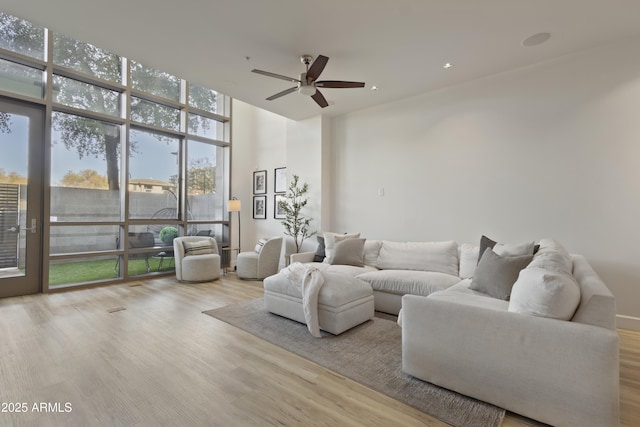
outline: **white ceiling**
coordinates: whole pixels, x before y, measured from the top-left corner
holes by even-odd
[[[640,1],[636,0],[337,0],[113,0],[98,2],[84,0],[3,0],[0,10],[23,18],[209,87],[246,102],[295,120],[322,114],[337,115],[550,59],[563,55],[640,34]],[[304,69],[298,58],[302,54],[322,54],[331,58],[320,79],[365,81],[365,89],[322,89],[331,106],[321,110],[310,98],[295,93],[270,102],[264,98],[292,86],[288,82],[250,73],[252,67],[297,78]],[[522,47],[522,39],[539,32],[549,32],[552,36],[548,42],[534,47]],[[448,61],[456,65],[446,70],[441,66]],[[380,87],[377,91],[369,90],[372,85]]]

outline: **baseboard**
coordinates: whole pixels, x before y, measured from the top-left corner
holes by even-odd
[[[625,329],[637,331],[640,331],[640,318],[636,317],[621,315],[616,315],[616,327],[620,329]]]

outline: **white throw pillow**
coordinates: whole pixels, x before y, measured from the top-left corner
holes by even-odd
[[[377,268],[382,269],[415,270],[440,272],[456,276],[458,276],[459,269],[458,246],[455,241],[435,242],[397,242],[383,241],[377,263]]]
[[[350,233],[342,234],[330,232],[324,232],[323,234],[325,246],[325,262],[328,262],[328,258],[331,258],[336,242],[348,238],[359,238],[361,233]]]
[[[468,243],[464,243],[460,245],[460,251],[459,255],[460,259],[459,273],[459,277],[463,279],[467,279],[473,277],[478,261],[479,255],[479,247]]]
[[[513,257],[518,256],[533,255],[534,251],[534,241],[530,242],[526,242],[515,244],[506,244],[496,243],[492,249],[497,255],[504,257]]]
[[[512,288],[508,311],[541,317],[545,317],[563,320],[571,320],[580,302],[581,295],[580,286],[572,274],[566,272],[535,267],[528,267],[520,272],[518,279]]]

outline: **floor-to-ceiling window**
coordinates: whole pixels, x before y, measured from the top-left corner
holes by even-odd
[[[27,21],[0,12],[0,98],[40,106],[46,113],[45,135],[41,150],[44,161],[43,279],[44,289],[126,280],[131,277],[158,274],[173,270],[172,239],[177,235],[210,235],[223,244],[228,241],[228,217],[224,204],[228,197],[230,134],[230,99],[223,94],[101,48],[31,24]],[[0,139],[9,141],[14,137],[3,124],[3,116],[0,110]],[[0,180],[12,173],[9,159],[0,162]]]

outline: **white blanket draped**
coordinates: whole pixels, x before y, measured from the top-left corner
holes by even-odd
[[[305,320],[310,333],[315,337],[321,337],[319,326],[318,313],[318,296],[320,289],[324,283],[324,278],[320,270],[311,265],[296,262],[284,269],[283,272],[289,281],[300,289],[302,295],[303,309]]]

